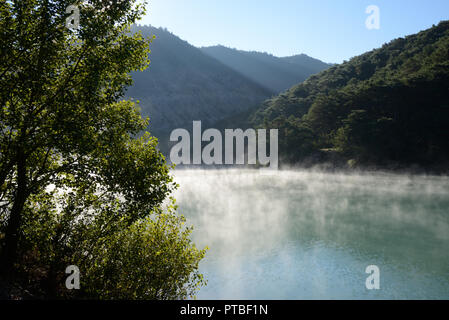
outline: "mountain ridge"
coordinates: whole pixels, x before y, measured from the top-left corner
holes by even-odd
[[[449,21],[443,21],[436,26],[413,35],[393,40],[379,48],[365,53],[310,77],[302,83],[296,85],[277,96],[267,100],[250,115],[247,122],[256,127],[280,128],[280,149],[285,162],[290,163],[302,162],[309,158],[322,156],[325,151],[331,151],[350,163],[371,164],[383,166],[421,165],[426,166],[449,163],[449,134],[447,128],[449,124]]]
[[[134,72],[132,76],[134,84],[125,92],[127,97],[138,100],[143,115],[150,117],[150,130],[157,134],[174,129],[195,120],[201,120],[213,122],[233,113],[254,106],[274,94],[270,91],[208,56],[192,45],[164,29],[147,26],[133,26],[132,32],[140,32],[147,37],[156,36],[150,47],[151,51],[149,55],[151,62],[148,68],[142,72]]]
[[[213,126],[221,121],[238,116],[242,113],[248,113],[265,100],[276,95],[275,89],[261,85],[259,79],[253,79],[243,72],[229,66],[170,32],[165,28],[157,28],[146,25],[133,25],[131,32],[140,32],[145,37],[151,38],[155,36],[150,46],[151,52],[149,53],[150,65],[145,71],[132,73],[133,85],[126,90],[126,97],[138,101],[143,116],[150,118],[149,130],[159,139],[159,147],[166,154],[168,149],[170,132],[177,128],[191,129],[192,121],[201,120],[204,126]],[[286,65],[288,70],[296,79],[301,81],[311,74],[309,67],[298,65],[309,59],[311,65],[319,60],[299,55],[299,63],[282,62],[282,64],[272,64],[273,60],[268,54],[253,52],[247,59],[255,61],[260,69],[269,69],[270,73],[265,71],[264,77],[269,77],[271,72],[276,73],[282,65]],[[289,83],[283,83],[282,91],[290,87]],[[302,77],[297,78],[298,71]],[[324,63],[319,66],[328,67]]]
[[[253,51],[247,51],[230,48],[220,45],[215,46],[203,47],[199,49],[224,64],[266,88],[275,92],[279,93],[306,79],[311,75],[319,72],[331,66],[331,65],[303,54],[286,57],[277,57],[268,53]]]

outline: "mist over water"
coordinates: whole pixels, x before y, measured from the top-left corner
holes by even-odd
[[[264,175],[256,170],[175,170],[175,181],[181,186],[175,194],[181,212],[195,228],[193,236],[195,242],[200,248],[207,245],[210,249],[200,267],[209,284],[200,290],[198,299],[444,299],[449,299],[449,181],[448,177],[399,175],[383,173],[327,173],[307,170],[279,171],[272,175]],[[364,272],[368,265],[377,265],[380,269],[380,290],[367,290],[364,283],[369,275]]]

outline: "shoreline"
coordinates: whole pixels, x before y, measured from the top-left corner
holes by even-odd
[[[326,173],[357,174],[389,174],[402,175],[443,177],[449,178],[449,169],[439,170],[428,168],[414,166],[398,168],[390,168],[378,166],[358,166],[354,167],[346,166],[338,166],[333,163],[326,162],[328,163],[296,164],[291,165],[285,164],[280,165],[279,169],[274,171],[286,172],[287,171],[312,171]],[[215,170],[217,171],[238,170],[257,171],[261,168],[259,167],[244,165],[177,165],[171,172],[182,171],[211,171]]]

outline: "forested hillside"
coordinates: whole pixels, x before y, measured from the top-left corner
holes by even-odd
[[[378,49],[368,52],[313,76],[276,97],[264,102],[262,106],[250,116],[249,122],[253,125],[280,129],[280,151],[285,162],[296,163],[319,154],[337,154],[352,163],[383,165],[408,165],[417,164],[425,166],[442,165],[449,160],[449,21],[444,21],[438,25],[417,34],[394,40]]]
[[[133,32],[141,31],[145,37],[156,36],[150,46],[151,52],[149,56],[151,61],[149,68],[142,72],[133,72],[134,85],[126,91],[128,97],[139,100],[143,115],[150,117],[150,130],[157,135],[163,132],[165,137],[166,132],[178,127],[186,127],[191,126],[193,120],[202,120],[207,123],[212,123],[232,114],[255,106],[271,96],[273,92],[250,80],[172,34],[164,29],[147,26],[133,26]]]
[[[221,46],[213,46],[200,48],[203,52],[215,58],[224,64],[242,74],[266,88],[274,92],[279,93],[302,81],[306,80],[310,75],[317,73],[330,67],[330,65],[318,60],[303,54],[289,57],[280,58],[266,53],[242,51]]]

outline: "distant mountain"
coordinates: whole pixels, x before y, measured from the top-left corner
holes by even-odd
[[[226,117],[253,107],[273,95],[273,91],[263,87],[230,68],[164,29],[147,26],[134,26],[132,32],[140,32],[145,36],[156,36],[151,45],[150,66],[143,72],[136,72],[132,74],[134,85],[128,89],[126,96],[139,100],[143,116],[150,116],[150,129],[154,134],[166,137],[170,130],[180,127],[192,127],[192,120],[201,120],[206,123],[212,123]]]
[[[316,59],[304,54],[301,54],[292,56],[286,57],[279,58],[290,63],[295,64],[300,66],[306,70],[311,70],[315,72],[313,73],[317,73],[334,65],[334,64],[329,63],[325,63],[318,59]]]
[[[394,40],[380,48],[356,57],[347,62],[332,67],[308,79],[276,97],[266,101],[250,116],[248,121],[251,125],[279,129],[279,150],[285,161],[291,163],[303,162],[307,159],[332,156],[352,164],[358,163],[385,166],[408,166],[416,164],[422,167],[442,166],[449,169],[449,21],[444,21],[438,25],[414,35]]]
[[[330,67],[330,65],[318,60],[303,54],[290,57],[280,58],[266,53],[242,51],[221,46],[214,46],[212,47],[205,47],[201,48],[202,51],[221,62],[227,66],[240,73],[262,86],[274,92],[279,93],[302,81],[306,80],[310,75],[317,73]]]

